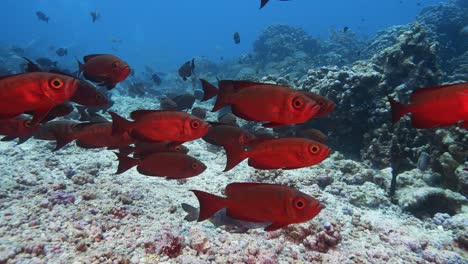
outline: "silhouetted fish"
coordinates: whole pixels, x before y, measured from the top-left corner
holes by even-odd
[[[240,42],[240,36],[238,32],[235,32],[233,37],[234,39],[235,44],[239,44]]]
[[[189,76],[190,77],[194,72],[195,67],[194,60],[193,58],[191,61],[188,61],[183,64],[179,69],[178,72],[181,77],[185,82]]]
[[[99,20],[101,16],[100,15],[98,12],[98,11],[95,10],[95,11],[90,12],[91,18],[92,18],[92,22],[94,23],[98,20]]]
[[[39,20],[43,21],[47,23],[49,23],[47,22],[51,19],[46,15],[44,15],[46,14],[40,11],[37,11],[36,14]]]
[[[56,50],[56,54],[61,57],[68,55],[68,52],[66,48],[60,48]]]

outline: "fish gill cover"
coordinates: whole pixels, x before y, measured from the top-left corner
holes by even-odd
[[[19,1],[5,1],[0,12],[4,26],[0,28],[0,169],[0,263],[313,263],[466,263],[468,259],[467,205],[468,185],[468,0],[322,1],[289,0],[100,2],[90,1]]]

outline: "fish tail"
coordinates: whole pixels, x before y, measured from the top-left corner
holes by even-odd
[[[187,213],[187,214],[184,219],[185,220],[191,222],[197,220],[199,217],[199,212],[198,208],[194,207],[191,205],[184,203],[181,204],[183,210]]]
[[[215,112],[224,107],[225,106],[230,104],[230,100],[229,99],[234,92],[234,88],[232,82],[228,81],[220,81],[218,87],[219,87],[215,104],[211,112]]]
[[[125,146],[127,147],[123,147],[118,149],[120,154],[127,156],[134,152],[136,148],[132,146]]]
[[[75,58],[78,64],[78,76],[80,76],[83,71],[83,64],[75,55]]]
[[[397,122],[405,115],[410,112],[409,111],[407,105],[399,103],[400,102],[395,101],[392,97],[388,96],[387,97],[391,106],[392,118],[392,123],[396,123]]]
[[[248,157],[248,156],[244,150],[244,146],[238,145],[233,144],[231,145],[227,145],[223,146],[226,152],[227,160],[226,166],[224,170],[225,173],[233,168]]]
[[[219,91],[216,87],[207,81],[203,79],[200,79],[204,93],[203,99],[200,101],[206,101],[217,95],[218,95]]]
[[[109,114],[111,115],[112,119],[112,136],[121,135],[128,131],[132,128],[132,122],[127,120],[124,118],[115,113],[110,111]]]
[[[131,158],[125,155],[120,153],[114,152],[116,155],[119,161],[118,168],[116,174],[120,174],[124,172],[137,165],[138,165],[139,160]]]
[[[199,202],[200,206],[200,210],[199,214],[198,221],[199,222],[203,221],[209,218],[217,212],[226,206],[226,199],[212,194],[197,190],[191,190],[196,196]]]

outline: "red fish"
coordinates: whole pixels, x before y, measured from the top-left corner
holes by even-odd
[[[191,190],[196,196],[200,205],[200,209],[198,221],[204,221],[220,210],[226,207],[226,215],[234,219],[245,221],[263,223],[271,223],[263,230],[270,231],[279,229],[292,224],[305,222],[315,217],[324,207],[321,203],[312,197],[293,188],[275,184],[253,183],[231,183],[225,187],[225,198],[201,191],[197,190]]]
[[[264,127],[276,127],[291,124],[296,124],[303,123],[315,116],[321,107],[316,102],[300,92],[290,88],[282,86],[245,81],[231,81],[227,80],[219,81],[219,90],[205,80],[201,80],[205,95],[202,101],[208,100],[212,97],[217,95],[217,99],[212,112],[215,112],[225,106],[231,105],[232,113],[239,117],[249,121],[268,122]]]
[[[110,112],[113,122],[113,134],[116,135],[121,134],[128,131],[132,137],[141,141],[169,141],[174,142],[175,145],[194,140],[203,136],[207,133],[210,126],[207,122],[185,112],[156,110],[138,110],[131,113],[131,118],[135,120],[134,122],[129,121],[112,112]]]
[[[256,139],[252,140],[247,144],[243,146],[230,146],[226,148],[227,160],[227,164],[224,171],[228,171],[242,161],[248,158],[248,165],[257,169],[269,170],[274,169],[294,169],[308,167],[322,162],[332,152],[327,146],[318,142],[304,138],[297,138],[292,137],[288,138],[270,138]]]
[[[182,179],[196,176],[205,171],[206,165],[200,161],[186,154],[174,152],[164,152],[160,153],[154,153],[141,159],[134,159],[119,153],[115,153],[119,160],[119,165],[116,173],[120,174],[137,165],[137,171],[143,175],[152,176],[165,177],[169,179]]]
[[[75,92],[78,86],[78,80],[69,76],[43,72],[35,72],[31,73],[27,73],[0,77],[0,119],[5,119],[14,117],[26,112],[30,111],[34,112],[34,116],[31,122],[34,125],[41,121],[53,107],[67,101]]]
[[[190,151],[188,148],[182,145],[175,145],[171,142],[138,142],[138,141],[133,144],[136,146],[130,146],[122,148],[119,148],[119,153],[126,155],[133,153],[133,158],[144,158],[154,153],[165,152],[176,152],[186,154]]]
[[[454,84],[418,89],[411,94],[409,104],[403,104],[396,102],[392,97],[387,97],[391,105],[392,115],[392,122],[395,123],[405,115],[411,112],[411,123],[414,128],[434,128],[454,125],[461,122],[460,127],[468,130],[468,83],[459,83]]]
[[[76,91],[70,99],[70,101],[86,106],[91,106],[100,107],[108,105],[109,101],[107,97],[95,87],[87,81],[81,80],[79,79],[78,87]],[[26,68],[26,72],[45,72],[36,64],[27,58],[23,57],[27,62]],[[48,72],[75,77],[66,73],[60,72],[56,70],[53,70]]]
[[[332,101],[327,98],[312,92],[308,91],[300,91],[308,97],[317,102],[317,103],[320,107],[320,109],[314,117],[314,118],[318,118],[323,117],[329,114],[335,110],[336,106],[333,101]]]
[[[8,119],[0,120],[0,135],[6,135],[0,141],[10,141],[19,138],[18,145],[26,141],[36,133],[40,129],[40,125],[32,125],[31,120],[32,119],[22,116],[12,118]]]
[[[96,83],[100,86],[103,86],[110,90],[110,89],[114,88],[116,84],[126,79],[129,74],[131,70],[129,65],[121,59],[115,56],[107,54],[95,54],[91,55],[88,55],[83,58],[84,64],[78,61],[79,67],[79,73],[83,73],[83,75],[86,79]]]

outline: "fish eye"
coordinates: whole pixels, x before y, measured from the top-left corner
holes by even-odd
[[[101,95],[103,94],[98,93],[97,95],[96,93],[96,99],[101,100],[105,97]]]
[[[304,209],[306,203],[305,202],[303,198],[298,198],[296,199],[295,199],[294,203],[294,207],[297,209],[302,210],[300,209]]]
[[[196,129],[200,127],[200,121],[198,120],[194,120],[190,122],[192,123],[190,124],[193,129]]]
[[[55,78],[51,79],[49,83],[52,88],[57,89],[58,89],[62,88],[64,84],[62,80],[58,78]]]
[[[180,146],[176,146],[175,149],[175,151],[179,152],[181,150]]]
[[[324,101],[320,100],[319,99],[318,103],[321,107],[322,106],[325,104]]]
[[[119,67],[119,63],[117,62],[113,62],[112,64],[112,68],[115,69]]]
[[[193,162],[191,166],[193,170],[194,169],[198,169],[199,168],[199,164],[197,162]]]
[[[320,151],[320,147],[317,145],[311,145],[309,148],[309,149],[312,154],[316,154]]]
[[[28,121],[24,121],[23,125],[28,128],[32,127],[32,123],[31,120],[26,120]]]
[[[297,97],[293,99],[292,104],[295,109],[300,109],[302,108],[304,103],[302,99],[298,97]]]

